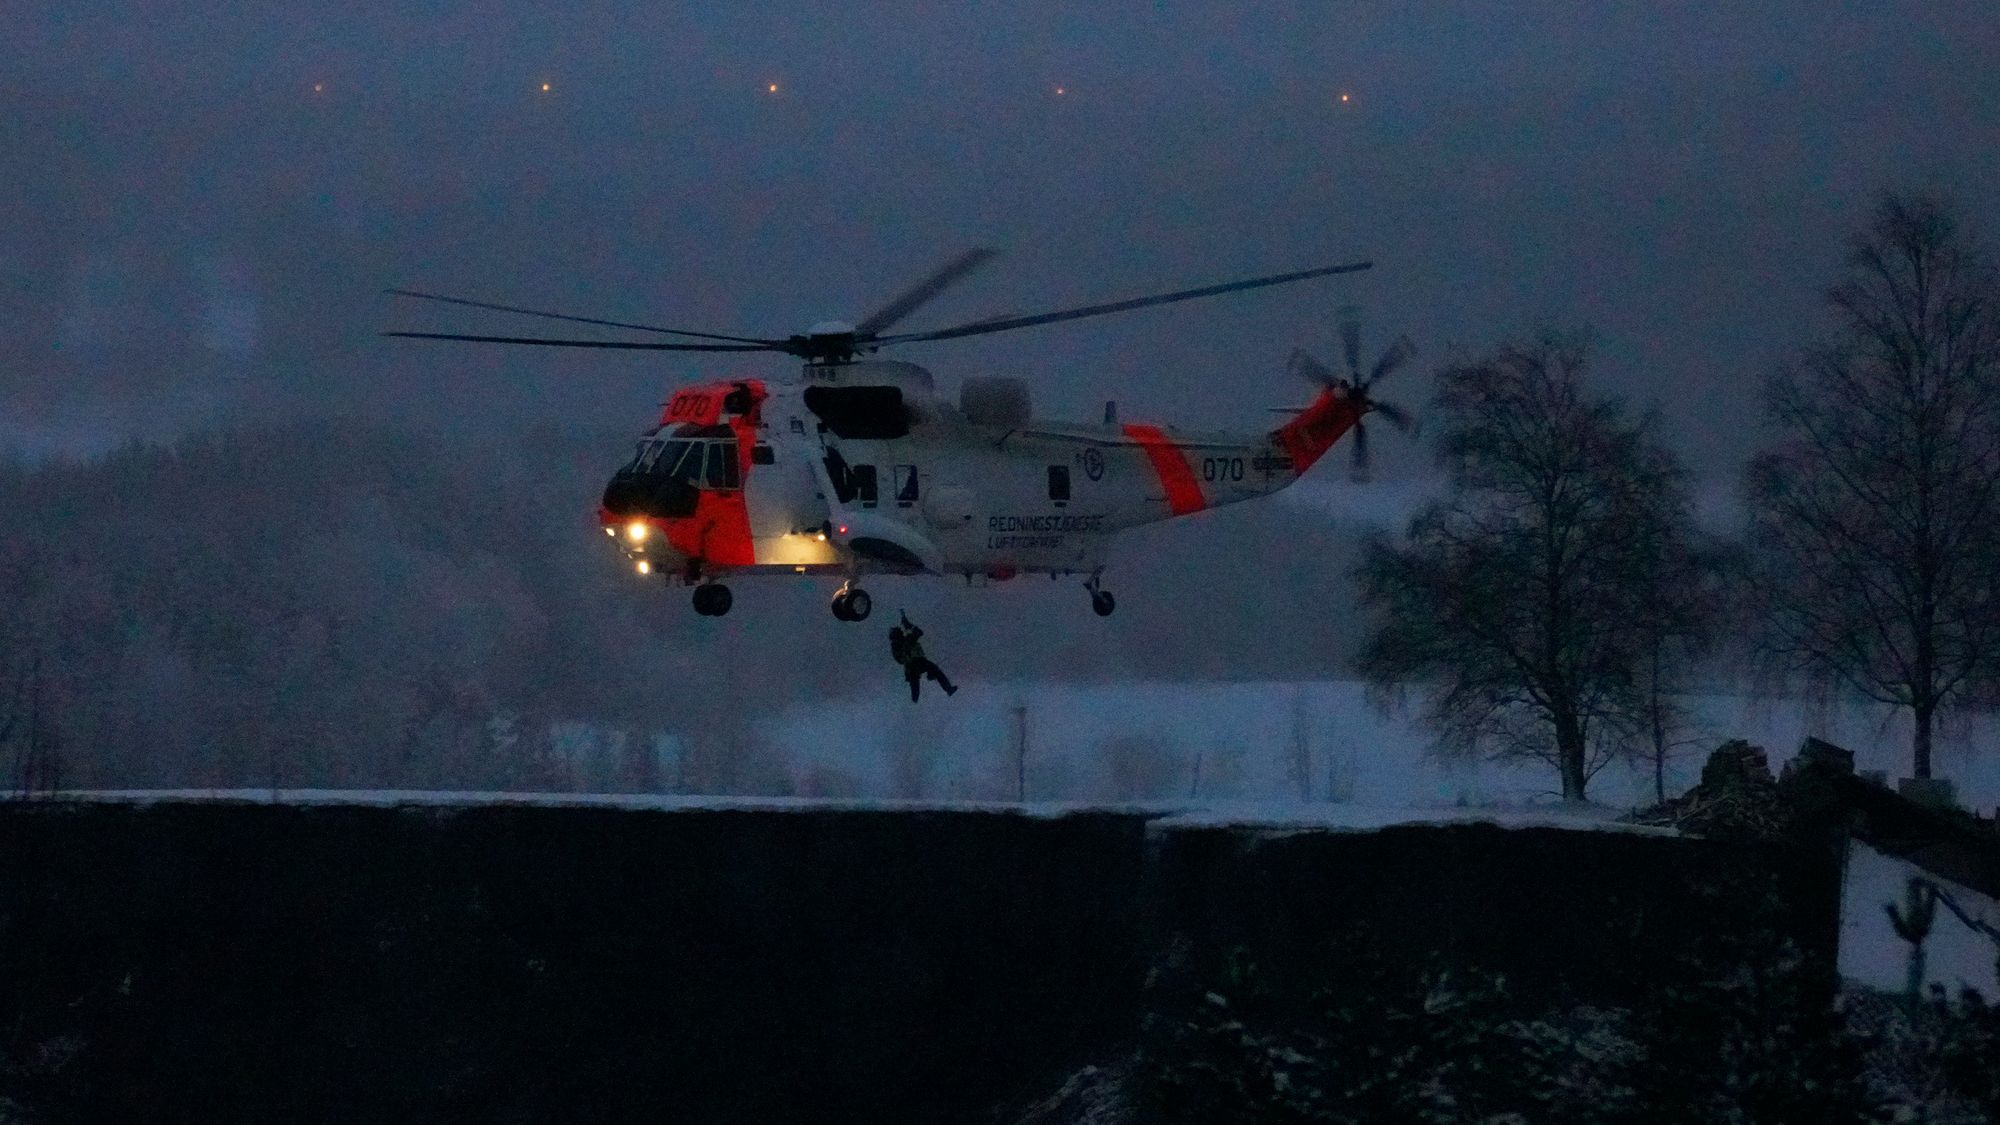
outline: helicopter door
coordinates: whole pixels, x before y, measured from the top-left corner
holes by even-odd
[[[728,442],[710,442],[707,448],[706,479],[708,488],[726,490],[739,487],[740,480],[735,447]]]

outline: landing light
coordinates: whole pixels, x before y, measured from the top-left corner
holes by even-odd
[[[604,529],[608,537],[613,537],[614,539],[616,535],[616,531],[614,528],[606,526]]]
[[[650,574],[652,569],[649,561],[643,559],[638,561],[636,565],[637,573],[643,576]]]
[[[628,524],[626,531],[627,537],[634,543],[644,542],[650,532],[647,524],[642,521],[635,520]]]

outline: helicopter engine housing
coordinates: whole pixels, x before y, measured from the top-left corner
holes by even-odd
[[[1015,377],[986,376],[966,378],[962,386],[960,396],[960,410],[972,424],[1019,429],[1029,425],[1032,414],[1030,390],[1024,381]]]

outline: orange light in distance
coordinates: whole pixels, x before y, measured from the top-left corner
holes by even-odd
[[[1054,86],[1054,94],[1057,96],[1062,96],[1066,94],[1066,87],[1061,85]]]
[[[1344,104],[1350,102],[1350,94],[1344,92],[1339,95],[1339,100]]]
[[[324,82],[315,82],[312,90],[316,93],[322,93],[324,90]]]
[[[540,84],[540,92],[547,93],[551,91],[551,84],[548,82],[544,82]]]
[[[772,82],[767,85],[767,92],[771,94],[776,94],[779,90],[779,84],[775,82]]]

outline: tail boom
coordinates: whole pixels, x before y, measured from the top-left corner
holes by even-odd
[[[1311,404],[1271,435],[1274,443],[1292,460],[1294,473],[1302,475],[1360,420],[1362,411],[1361,404],[1337,387],[1328,387]]]

